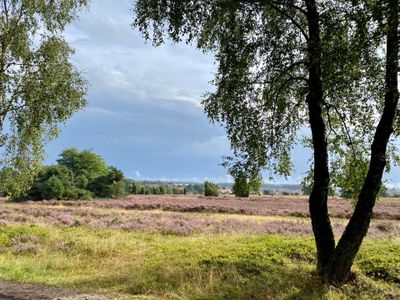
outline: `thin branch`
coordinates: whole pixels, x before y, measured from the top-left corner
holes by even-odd
[[[280,13],[289,19],[300,31],[306,40],[310,39],[309,38],[308,35],[305,30],[299,22],[295,20],[295,18],[289,14],[284,10],[278,7],[279,4],[275,4],[273,3],[269,0],[251,1],[247,0],[243,0],[240,2],[247,4],[257,3],[263,5],[268,5],[272,8]],[[303,9],[293,4],[289,4],[289,6],[299,11],[305,15],[306,15],[306,11]]]
[[[3,5],[4,7],[5,17],[8,24],[9,17],[7,4],[6,0],[3,0]]]
[[[349,142],[349,146],[351,147],[353,154],[353,155],[356,160],[356,152],[354,146],[354,144],[350,131],[347,126],[345,118],[335,105],[325,102],[322,103],[327,107],[328,113],[330,108],[333,108],[339,117],[343,126]]]
[[[288,18],[300,31],[304,37],[307,41],[309,40],[309,36],[308,35],[304,29],[299,22],[298,22],[291,16],[288,13],[281,9],[277,6],[273,4],[270,4],[273,9],[274,9]]]

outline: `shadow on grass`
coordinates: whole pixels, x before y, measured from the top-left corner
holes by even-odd
[[[315,252],[313,239],[292,238],[281,236],[229,236],[225,235],[213,236],[181,237],[113,231],[72,228],[60,230],[24,226],[20,228],[3,228],[0,238],[3,252],[0,273],[5,278],[22,281],[39,282],[51,282],[56,285],[71,287],[93,292],[112,292],[130,295],[146,295],[161,299],[399,299],[400,289],[395,280],[398,276],[399,256],[399,245],[391,241],[370,241],[365,243],[355,265],[360,271],[359,279],[355,282],[337,289],[325,285],[313,272],[315,265]],[[37,242],[37,252],[15,252],[12,243]],[[26,239],[25,236],[38,237],[34,239]]]
[[[96,289],[102,289],[119,293],[134,295],[146,295],[168,299],[325,299],[330,288],[322,283],[319,277],[314,275],[311,267],[300,264],[299,266],[285,263],[260,267],[259,263],[253,263],[246,261],[227,262],[216,258],[203,260],[192,266],[182,265],[169,265],[149,267],[140,270],[136,267],[118,270],[113,274],[106,276],[95,276],[74,282],[74,286],[83,288],[89,286]]]

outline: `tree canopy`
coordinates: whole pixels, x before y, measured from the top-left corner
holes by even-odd
[[[123,172],[114,167],[108,167],[100,156],[88,150],[79,151],[75,148],[67,148],[60,155],[60,159],[57,160],[58,164],[44,167],[38,174],[29,188],[26,198],[35,200],[50,199],[68,199],[72,200],[83,199],[89,199],[94,197],[115,198],[126,196],[129,188],[128,184],[125,180]]]
[[[33,0],[24,0],[14,1],[7,0],[0,3],[0,128],[1,167],[14,169],[12,180],[16,181],[20,179],[22,184],[14,192],[18,194],[24,191],[28,182],[39,167],[44,154],[43,147],[45,143],[56,136],[59,130],[59,124],[66,121],[71,115],[86,105],[85,97],[87,84],[79,72],[69,60],[74,51],[67,43],[62,34],[65,26],[75,18],[78,10],[87,5],[88,0]]]
[[[167,36],[174,42],[194,43],[201,50],[214,52],[218,67],[214,80],[215,91],[206,95],[202,105],[210,120],[224,125],[236,158],[228,158],[226,165],[232,170],[241,170],[253,177],[265,167],[278,174],[289,175],[291,170],[290,153],[300,128],[311,128],[311,137],[305,142],[313,148],[313,185],[309,200],[312,225],[317,247],[318,271],[332,283],[341,283],[349,278],[351,265],[367,231],[376,197],[381,184],[382,173],[390,158],[397,159],[395,146],[390,139],[392,132],[398,134],[395,126],[398,97],[398,0],[372,1],[263,0],[249,1],[244,0],[154,1],[137,0],[134,24],[146,39],[151,39],[156,46],[162,44]],[[358,193],[355,211],[343,236],[336,245],[329,217],[327,203],[331,175],[340,174],[349,175],[348,169],[358,169],[362,184],[354,190]]]
[[[309,57],[307,49],[308,32],[304,1],[233,1],[216,0],[210,1],[137,1],[135,24],[147,39],[151,38],[156,46],[163,43],[166,36],[176,43],[185,40],[189,43],[195,43],[200,50],[214,52],[218,68],[213,84],[217,87],[215,92],[207,94],[203,102],[206,113],[211,120],[224,125],[237,159],[229,161],[231,167],[241,166],[249,172],[253,169],[266,168],[280,174],[289,175],[292,169],[290,151],[297,138],[298,130],[308,124],[307,104],[304,100],[308,92],[308,65]],[[324,58],[321,67],[325,116],[329,117],[328,139],[334,144],[329,149],[338,154],[335,160],[338,167],[341,159],[349,150],[350,141],[358,152],[364,153],[365,139],[372,140],[374,124],[366,120],[374,120],[382,104],[381,100],[372,102],[367,99],[383,99],[383,59],[378,54],[382,37],[370,29],[371,11],[362,8],[362,3],[354,7],[350,1],[321,2],[317,4],[324,13],[321,17],[321,51]],[[337,53],[341,53],[341,59],[337,60]],[[360,84],[367,81],[368,85]]]

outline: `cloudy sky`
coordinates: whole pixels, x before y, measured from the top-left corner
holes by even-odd
[[[220,166],[222,156],[230,154],[229,144],[222,128],[211,124],[204,115],[200,104],[202,94],[214,88],[209,84],[215,70],[213,56],[204,54],[192,47],[182,44],[169,44],[154,48],[150,43],[146,44],[137,31],[130,26],[133,19],[133,0],[92,0],[89,8],[81,13],[79,18],[70,25],[65,34],[71,45],[76,51],[73,61],[82,72],[90,84],[88,96],[89,105],[86,109],[74,115],[63,128],[60,137],[50,143],[47,148],[48,158],[46,163],[54,163],[59,153],[66,147],[76,147],[80,149],[91,149],[104,157],[107,163],[122,169],[127,177],[136,179],[202,181],[207,178],[219,182],[228,181],[226,170]],[[310,153],[296,146],[294,153],[295,173],[288,179],[289,183],[298,182],[306,170]]]

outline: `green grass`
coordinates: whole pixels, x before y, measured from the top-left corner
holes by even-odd
[[[400,243],[396,241],[376,241],[368,240],[364,243],[354,268],[358,275],[356,282],[337,289],[323,285],[318,277],[313,275],[314,265],[314,241],[310,238],[292,238],[280,236],[230,236],[226,235],[183,237],[158,234],[132,233],[115,230],[93,230],[81,227],[63,229],[49,226],[9,226],[0,228],[0,277],[14,281],[40,283],[81,289],[86,291],[135,295],[147,295],[151,297],[165,299],[345,299],[349,298],[366,299],[378,299],[390,297],[400,297]]]

